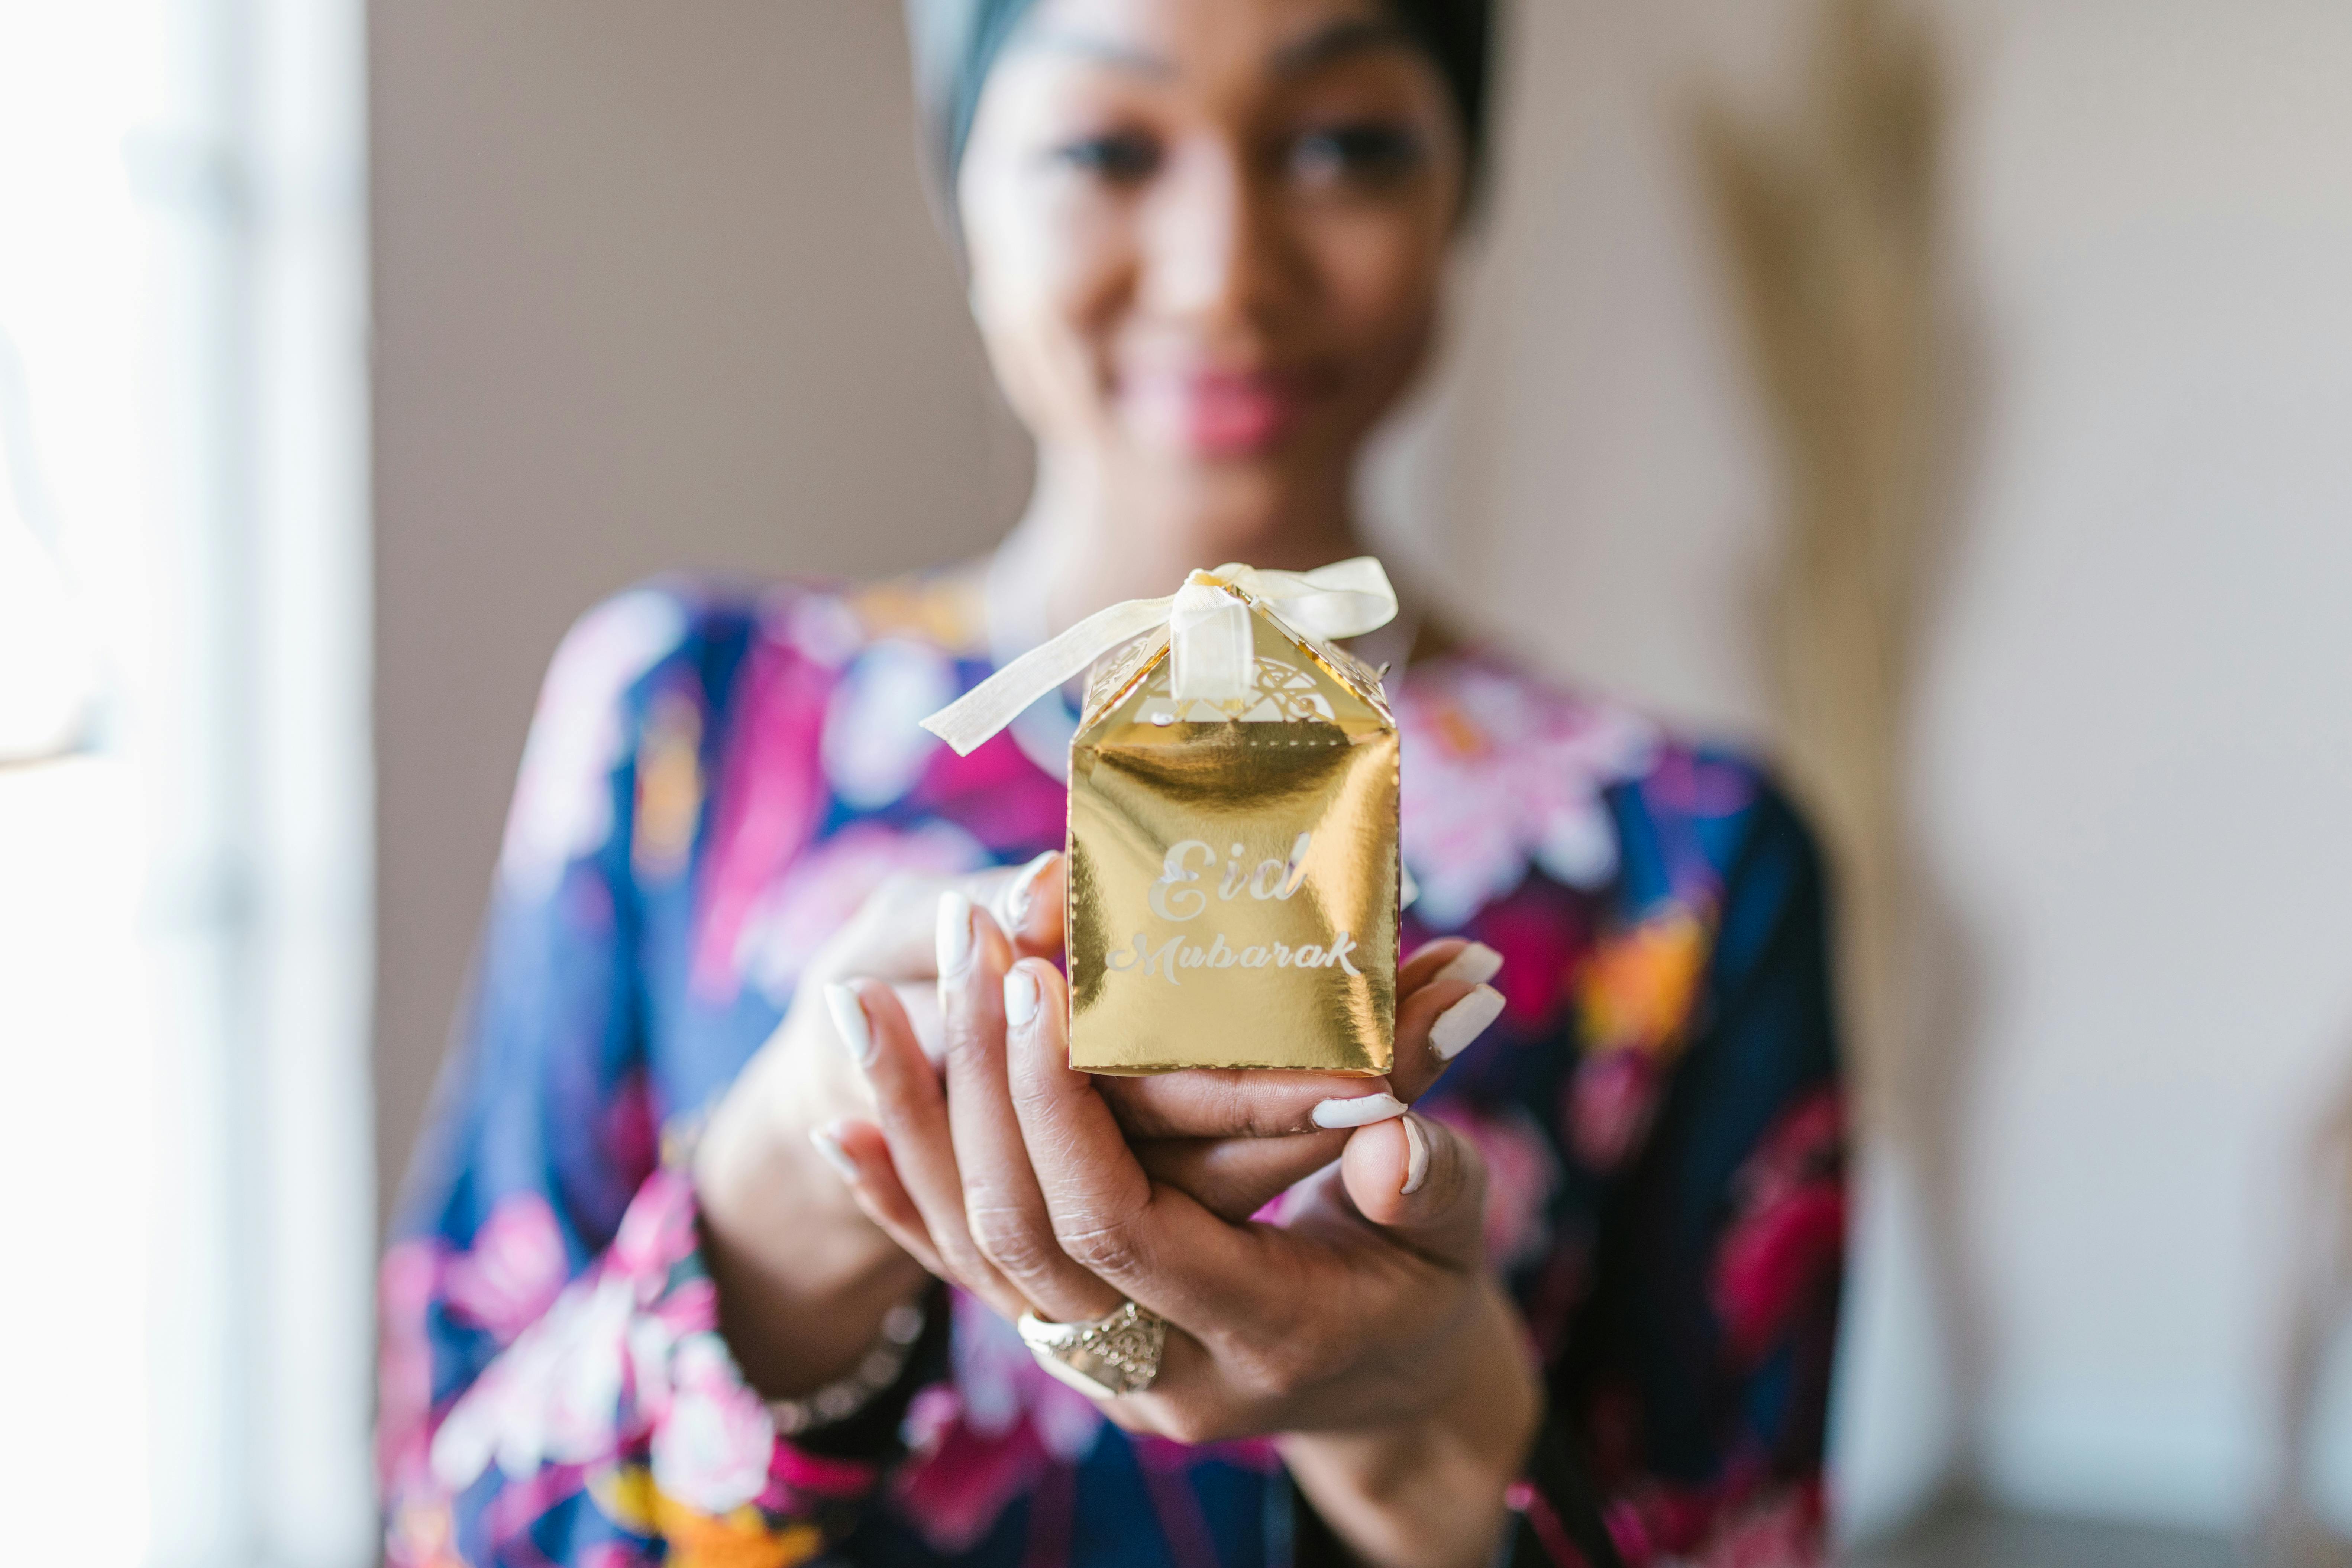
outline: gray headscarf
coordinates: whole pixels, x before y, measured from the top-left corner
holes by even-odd
[[[923,119],[927,162],[935,195],[951,223],[956,179],[984,84],[995,62],[1034,5],[1035,0],[905,0],[918,98]],[[1388,10],[1437,68],[1459,112],[1474,192],[1484,143],[1496,0],[1384,0]]]

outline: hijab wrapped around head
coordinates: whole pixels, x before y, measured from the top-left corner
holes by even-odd
[[[957,176],[986,79],[1002,53],[1033,9],[1037,0],[906,0],[917,93],[923,118],[925,149],[936,195],[952,223]],[[1383,7],[1434,64],[1458,111],[1470,177],[1466,188],[1475,191],[1483,144],[1489,79],[1495,0],[1382,0]]]

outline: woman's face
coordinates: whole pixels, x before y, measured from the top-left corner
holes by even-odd
[[[1373,0],[1042,0],[983,89],[957,195],[971,270],[973,306],[1002,384],[1017,412],[1048,447],[1088,449],[1110,467],[1207,482],[1234,501],[1277,501],[1298,483],[1338,472],[1424,360],[1465,180],[1461,130],[1441,78]]]

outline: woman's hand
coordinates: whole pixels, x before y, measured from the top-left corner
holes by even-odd
[[[885,1314],[923,1288],[923,1270],[860,1213],[828,1164],[840,1161],[833,1143],[811,1135],[841,1117],[871,1115],[872,1095],[849,1057],[824,997],[829,984],[854,973],[891,988],[924,1036],[937,1035],[935,915],[945,894],[986,908],[1020,953],[1051,955],[1061,950],[1064,910],[1059,854],[1015,867],[960,878],[898,878],[884,885],[811,961],[785,1018],[715,1108],[696,1152],[693,1173],[726,1338],[753,1385],[774,1397],[804,1394],[842,1373],[873,1347]]]
[[[941,965],[945,1084],[925,1058],[909,1018],[888,986],[865,983],[852,993],[877,1121],[838,1129],[856,1201],[911,1254],[1012,1318],[1027,1310],[1063,1323],[1102,1318],[1130,1298],[1171,1324],[1160,1378],[1148,1392],[1106,1402],[1119,1424],[1186,1440],[1278,1434],[1294,1472],[1337,1529],[1372,1561],[1424,1563],[1483,1561],[1535,1422],[1538,1395],[1521,1330],[1480,1254],[1484,1173],[1473,1149],[1440,1123],[1406,1116],[1346,1133],[1339,1164],[1307,1189],[1282,1227],[1233,1223],[1149,1170],[1126,1140],[1102,1084],[1066,1067],[1065,987],[1050,964],[1022,960],[989,921],[976,921],[961,963]]]
[[[1386,1080],[1285,1070],[1197,1069],[1146,1076],[1097,1078],[1093,1084],[1117,1117],[1146,1173],[1155,1181],[1184,1192],[1225,1220],[1241,1222],[1300,1181],[1339,1159],[1352,1129],[1392,1119],[1424,1094],[1451,1059],[1494,1021],[1504,1005],[1501,995],[1486,984],[1500,969],[1501,956],[1480,943],[1449,937],[1424,946],[1399,969],[1393,1069]]]
[[[829,983],[855,973],[888,985],[929,1058],[940,1058],[938,954],[980,921],[1019,955],[1056,956],[1063,947],[1064,858],[1051,853],[1024,866],[961,878],[898,879],[885,886],[811,963],[786,1018],[715,1110],[696,1156],[695,1175],[727,1337],[755,1387],[780,1397],[809,1392],[851,1366],[872,1346],[884,1314],[920,1289],[923,1269],[859,1211],[824,1166],[848,1163],[829,1125],[874,1111],[867,1086],[846,1053],[837,1009],[824,1001]],[[1500,999],[1482,983],[1500,962],[1487,949],[1451,941],[1423,951],[1401,975],[1400,1068],[1392,1082],[1320,1074],[1203,1072],[1103,1081],[1148,1170],[1231,1218],[1241,1218],[1339,1154],[1349,1125],[1393,1114],[1426,1088],[1444,1064],[1433,1040],[1457,1049],[1492,1017]]]

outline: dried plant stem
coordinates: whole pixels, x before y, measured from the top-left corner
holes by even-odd
[[[1903,1040],[1908,862],[1904,764],[1922,564],[1944,502],[1946,321],[1938,229],[1943,94],[1937,54],[1926,31],[1880,0],[1827,0],[1808,119],[1790,127],[1759,128],[1714,108],[1701,119],[1700,153],[1737,279],[1743,319],[1783,464],[1787,518],[1766,616],[1784,772],[1822,827],[1840,874],[1843,984],[1868,1105],[1890,1114],[1889,1059]]]
[[[2249,1561],[2272,1568],[2346,1568],[2352,1563],[2352,1547],[2319,1516],[2309,1497],[2322,1415],[2321,1399],[2330,1361],[2352,1318],[2352,1083],[2341,1089],[2311,1142],[2305,1162],[2306,1184],[2294,1218],[2294,1247],[2289,1252],[2288,1330],[2282,1363],[2279,1448],[2282,1462],[2276,1493]]]

